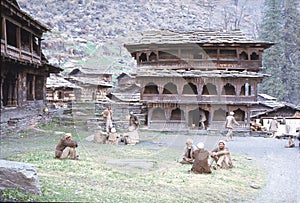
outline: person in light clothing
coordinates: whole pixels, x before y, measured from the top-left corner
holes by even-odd
[[[233,140],[233,126],[235,125],[239,125],[237,126],[241,125],[235,120],[234,116],[234,112],[230,112],[228,116],[226,117],[225,126],[225,127],[228,131],[226,135],[226,141]]]

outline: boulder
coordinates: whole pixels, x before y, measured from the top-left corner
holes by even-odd
[[[4,160],[0,160],[0,190],[7,189],[17,189],[17,188],[26,193],[31,193],[39,195],[41,195],[41,190],[38,179],[37,172],[34,165],[26,163],[20,162],[10,161]]]

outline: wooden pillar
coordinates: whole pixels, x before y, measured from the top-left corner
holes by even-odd
[[[2,19],[2,23],[1,21],[2,25],[2,36],[4,40],[5,44],[5,53],[7,50],[7,38],[6,23],[6,19],[4,16]]]
[[[35,87],[36,89],[35,84],[36,77],[37,76],[33,75],[32,86],[32,96],[33,98],[31,99],[35,100]]]
[[[19,54],[20,58],[22,53],[21,52],[21,34],[20,27],[16,26],[16,45],[19,50]]]
[[[41,61],[41,40],[42,39],[38,38],[38,51],[37,49],[38,55]]]
[[[0,96],[1,99],[0,104],[0,108],[4,107],[3,106],[3,90],[4,82],[4,78],[1,74],[1,83]]]

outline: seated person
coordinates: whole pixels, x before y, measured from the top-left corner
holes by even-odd
[[[117,145],[119,140],[117,139],[120,137],[119,134],[116,133],[116,129],[113,127],[112,129],[111,127],[111,132],[109,132],[108,137],[107,144],[112,144]]]
[[[294,138],[292,135],[289,136],[288,145],[284,146],[287,148],[291,148],[295,147],[295,143]]]
[[[193,140],[191,139],[187,139],[185,149],[184,147],[183,159],[179,162],[182,164],[191,164],[195,161],[194,160],[192,156],[193,152],[196,150],[196,146],[194,145],[193,144]]]
[[[129,132],[123,135],[123,139],[122,137],[121,142],[124,142],[125,145],[134,145],[138,143],[139,143],[139,137],[138,130],[136,129],[132,126],[129,127]]]
[[[210,164],[211,166],[213,162],[217,163],[213,167],[215,170],[221,168],[225,169],[232,168],[233,166],[231,158],[229,149],[226,147],[225,146],[225,141],[221,140],[220,140],[218,144],[218,147],[212,150],[211,153],[211,162]]]
[[[208,163],[209,153],[208,151],[204,149],[204,144],[201,142],[197,144],[197,149],[194,151],[193,156],[194,160],[193,165],[191,169],[191,172],[197,174],[207,173],[207,174],[211,173],[211,171],[210,167]]]
[[[71,159],[78,160],[78,156],[76,152],[75,148],[79,146],[78,145],[77,142],[72,140],[72,134],[70,133],[66,133],[60,140],[56,147],[55,156],[55,158],[66,159],[69,157]]]
[[[102,131],[100,126],[98,126],[99,131],[95,133],[93,140],[95,143],[102,144],[106,144],[107,138],[108,137],[107,132],[104,132]]]

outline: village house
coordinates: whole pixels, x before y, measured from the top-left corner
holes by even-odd
[[[76,68],[71,71],[65,79],[82,88],[76,89],[75,93],[76,101],[109,101],[109,98],[107,96],[110,92],[110,90],[112,86],[112,74],[104,73],[100,70],[96,69],[78,68]]]
[[[82,88],[72,83],[65,79],[61,76],[53,74],[50,74],[50,77],[47,78],[46,86],[47,88],[46,92],[47,92],[46,96],[48,105],[57,108],[63,105],[66,105],[67,103],[76,101],[75,92],[77,89],[81,89]]]
[[[250,131],[250,126],[251,106],[257,104],[258,85],[266,75],[260,73],[262,66],[262,57],[263,51],[274,44],[271,42],[257,41],[249,39],[239,31],[208,31],[186,32],[178,32],[163,30],[161,31],[151,31],[144,33],[136,37],[124,45],[135,59],[138,67],[137,69],[136,78],[141,87],[141,102],[145,104],[148,110],[147,119],[147,125],[150,129],[165,130],[177,130],[200,129],[200,123],[203,121],[205,125],[204,129],[217,130],[224,129],[224,123],[226,115],[231,111],[235,112],[235,117],[241,125],[237,130],[248,132]]]
[[[1,108],[1,130],[5,129],[7,125],[17,125],[21,120],[30,125],[36,123],[29,118],[37,119],[36,115],[42,113],[46,105],[46,79],[50,73],[59,73],[62,69],[49,64],[42,51],[41,47],[42,37],[43,33],[50,30],[44,25],[31,17],[21,9],[16,0],[3,0],[1,3],[1,92],[0,90],[1,98],[0,106]]]

